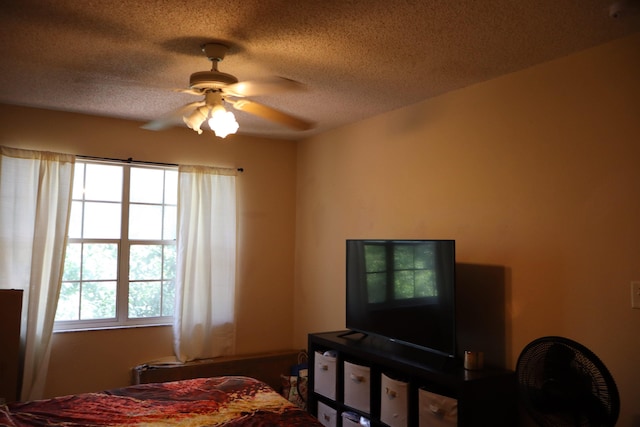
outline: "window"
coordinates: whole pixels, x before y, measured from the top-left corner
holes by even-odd
[[[435,244],[428,242],[415,242],[411,243],[392,243],[368,244],[364,246],[364,251],[367,281],[367,292],[370,303],[379,303],[393,301],[406,300],[410,302],[415,299],[433,297],[438,295],[436,280],[435,254],[437,250]]]
[[[175,295],[177,189],[178,175],[177,169],[110,163],[78,161],[75,168],[69,231],[62,283],[55,320],[55,330],[169,323],[173,314]]]

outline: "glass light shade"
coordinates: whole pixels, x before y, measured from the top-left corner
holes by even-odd
[[[199,135],[203,132],[201,128],[202,123],[206,120],[209,113],[207,106],[203,106],[195,109],[192,113],[187,116],[184,116],[183,119],[184,123],[190,128],[197,132]]]
[[[239,126],[232,112],[227,111],[221,106],[217,106],[212,109],[211,116],[208,122],[210,127],[218,137],[223,138],[230,134],[234,134],[238,131]]]

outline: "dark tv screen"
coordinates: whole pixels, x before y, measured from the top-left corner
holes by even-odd
[[[346,240],[346,327],[353,331],[380,336],[453,358],[456,352],[455,307],[455,240]]]

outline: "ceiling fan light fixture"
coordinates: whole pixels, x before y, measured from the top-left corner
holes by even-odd
[[[202,134],[201,126],[207,118],[209,114],[209,107],[205,106],[200,106],[202,107],[197,108],[191,113],[189,115],[183,116],[183,120],[186,125],[190,128],[195,131],[199,134]]]
[[[211,112],[211,117],[208,122],[209,126],[214,132],[217,137],[224,138],[230,134],[235,134],[239,127],[234,115],[232,112],[228,111],[221,105],[216,105]]]
[[[267,79],[239,82],[236,77],[219,71],[218,66],[229,49],[229,45],[222,42],[211,42],[201,46],[206,56],[211,62],[212,66],[210,71],[200,71],[190,75],[190,89],[178,90],[181,92],[200,96],[204,95],[204,100],[189,103],[158,120],[153,121],[143,126],[143,128],[153,130],[161,130],[170,126],[176,125],[181,118],[188,127],[199,134],[203,133],[201,128],[203,123],[208,120],[209,127],[214,131],[217,137],[222,138],[237,132],[239,126],[234,115],[224,108],[224,104],[231,105],[237,110],[283,125],[292,129],[303,131],[313,128],[316,124],[245,98],[249,96],[259,96],[286,91],[301,90],[305,88],[303,84],[285,77],[274,77]]]

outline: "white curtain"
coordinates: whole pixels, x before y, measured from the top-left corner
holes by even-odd
[[[70,155],[16,149],[0,146],[0,289],[23,289],[23,300],[21,342],[23,353],[23,378],[21,398],[26,400],[42,398],[48,369],[53,327],[63,268],[69,213],[70,208],[75,157]]]
[[[235,300],[236,252],[236,170],[195,166],[179,166],[179,177],[176,292],[176,310],[174,316],[174,350],[176,358],[181,362],[230,354],[235,351]]]

